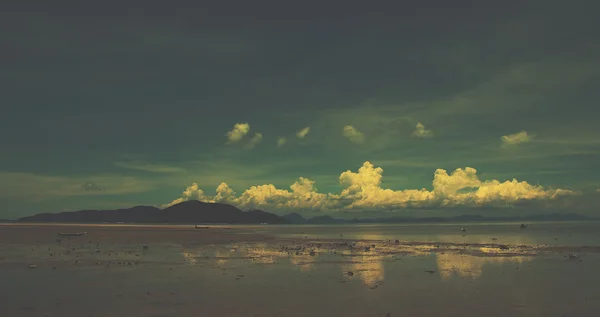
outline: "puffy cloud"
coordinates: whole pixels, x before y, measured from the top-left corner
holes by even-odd
[[[295,183],[290,186],[291,190],[277,189],[273,184],[253,186],[248,189],[238,198],[237,203],[240,207],[247,208],[263,208],[266,206],[276,209],[283,210],[318,210],[325,209],[328,200],[327,194],[318,193],[314,185],[314,181],[308,179],[301,176]]]
[[[355,143],[359,144],[364,142],[365,140],[364,134],[351,125],[345,125],[343,129],[343,135],[347,138],[353,143]]]
[[[230,144],[233,143],[237,143],[243,140],[245,136],[249,134],[250,130],[250,125],[247,123],[236,123],[232,130],[228,131],[226,134],[228,141],[226,142]],[[245,149],[252,149],[261,142],[263,137],[262,133],[256,132],[253,137],[244,144]]]
[[[238,142],[242,140],[244,136],[248,134],[250,130],[250,125],[247,123],[236,123],[233,128],[233,129],[227,132],[226,134],[228,141],[228,143],[234,143]]]
[[[433,133],[431,130],[427,130],[424,125],[420,122],[418,122],[415,129],[412,133],[411,135],[414,137],[421,138],[428,138],[433,137],[434,134]]]
[[[193,184],[189,186],[185,189],[180,197],[167,204],[161,206],[164,208],[189,200],[195,200],[206,201],[208,198],[202,189],[200,189],[197,183],[193,183]]]
[[[502,145],[504,147],[515,146],[524,143],[532,142],[533,136],[529,135],[527,131],[521,131],[513,134],[507,135],[501,137]]]
[[[296,133],[296,136],[301,139],[305,138],[305,137],[310,131],[310,127],[305,127]]]
[[[559,196],[573,194],[573,191],[562,189],[546,189],[541,186],[532,185],[524,181],[519,182],[518,180],[514,179],[501,182],[497,180],[490,180],[482,181],[478,179],[475,169],[468,167],[464,169],[456,169],[452,174],[448,175],[446,171],[442,169],[436,170],[433,183],[434,192],[441,201],[442,205],[483,205],[513,202],[521,200],[548,199],[553,199]],[[465,189],[471,189],[465,192],[460,191]]]
[[[235,196],[236,194],[226,183],[222,182],[216,189],[216,194],[213,200],[220,202],[227,203],[234,203],[236,202],[236,198]]]
[[[383,169],[375,166],[367,161],[355,172],[348,170],[339,175],[339,183],[342,189],[340,193],[319,193],[312,180],[301,177],[287,189],[279,189],[271,184],[252,186],[238,196],[226,183],[221,183],[217,188],[215,196],[208,196],[195,184],[187,188],[181,196],[169,205],[191,199],[199,199],[204,201],[229,203],[244,209],[259,208],[273,211],[312,210],[324,211],[341,210],[390,210],[408,207],[461,206],[480,206],[491,205],[502,206],[509,202],[540,200],[551,200],[561,196],[574,194],[574,192],[564,189],[549,189],[513,179],[502,182],[498,180],[480,180],[477,175],[477,170],[471,167],[459,168],[450,173],[442,169],[437,169],[433,176],[432,189],[412,189],[394,190],[382,188]]]
[[[437,169],[434,174],[433,187],[435,193],[440,197],[451,197],[456,195],[458,191],[462,189],[478,187],[481,183],[477,177],[475,168],[466,167],[465,169],[457,169],[449,175],[445,169]]]
[[[287,142],[287,138],[283,137],[278,137],[277,140],[277,146],[280,147],[286,144]]]
[[[425,189],[419,190],[400,190],[396,191],[388,189],[384,189],[380,187],[383,170],[381,167],[375,167],[369,162],[365,162],[357,173],[348,170],[340,175],[339,181],[343,189],[339,195],[330,195],[348,204],[343,207],[346,209],[357,209],[361,210],[368,209],[381,209],[405,207],[413,202],[427,202],[433,199],[433,194]]]
[[[255,147],[256,145],[260,143],[263,137],[263,135],[262,134],[257,132],[249,141],[245,146],[247,149],[251,149]]]

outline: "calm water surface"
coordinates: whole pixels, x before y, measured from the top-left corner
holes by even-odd
[[[502,241],[503,243],[526,244],[569,245],[573,246],[588,245],[600,246],[600,222],[546,222],[528,223],[527,229],[520,229],[520,223],[472,223],[414,224],[401,225],[397,224],[385,225],[380,224],[342,225],[293,225],[243,226],[249,232],[258,232],[286,237],[317,239],[334,239],[338,238],[353,239],[395,240],[412,241],[448,242],[461,243],[485,243],[493,241]],[[467,229],[467,234],[463,234],[460,230],[463,227]]]
[[[600,316],[600,253],[593,246],[600,246],[598,223],[539,223],[522,230],[513,224],[495,224],[379,226],[253,226],[235,227],[245,232],[263,231],[287,239],[273,239],[262,242],[237,242],[215,245],[181,244],[155,244],[144,250],[139,245],[119,244],[105,245],[74,238],[40,245],[0,245],[0,302],[4,316],[381,316],[575,316]],[[512,245],[510,250],[502,251],[483,245],[491,242]],[[545,244],[567,248],[543,252]],[[423,245],[412,244],[408,241],[431,242]],[[468,231],[464,237],[459,227],[466,227]],[[37,269],[28,268],[30,263],[37,263]],[[442,241],[452,244],[438,246]],[[175,232],[183,227],[172,227]],[[578,248],[584,244],[591,248]]]

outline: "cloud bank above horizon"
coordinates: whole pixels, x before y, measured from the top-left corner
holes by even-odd
[[[477,175],[477,170],[471,167],[459,168],[450,173],[443,169],[437,169],[434,174],[431,191],[425,188],[396,190],[381,188],[383,169],[367,161],[355,172],[348,170],[340,174],[338,181],[342,189],[340,193],[320,193],[315,186],[315,181],[300,176],[288,189],[279,189],[273,184],[252,186],[239,195],[225,182],[217,186],[215,196],[209,196],[195,183],[187,187],[180,197],[161,207],[166,207],[190,200],[199,200],[207,202],[231,204],[243,209],[259,208],[271,211],[352,211],[391,210],[410,207],[414,208],[466,206],[503,206],[521,201],[544,200],[551,200],[561,196],[577,194],[569,189],[553,189],[513,179],[502,182],[498,180],[480,180]]]

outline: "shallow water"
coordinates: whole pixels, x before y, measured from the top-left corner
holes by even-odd
[[[278,237],[259,242],[244,242],[242,238],[233,243],[205,245],[195,243],[173,244],[151,244],[146,250],[139,244],[98,242],[82,238],[68,238],[57,242],[54,237],[36,245],[0,244],[0,301],[3,316],[379,316],[584,316],[597,316],[600,309],[600,249],[583,239],[589,229],[572,230],[570,244],[557,243],[570,236],[554,223],[543,229],[533,225],[524,232],[517,228],[513,233],[505,233],[497,227],[488,230],[498,240],[491,240],[483,226],[479,228],[471,224],[465,237],[452,226],[440,226],[436,235],[434,226],[395,226],[307,227],[260,227]],[[173,234],[178,234],[179,227],[173,227]],[[243,231],[253,230],[246,226]]]
[[[249,231],[280,236],[315,239],[319,238],[324,239],[336,238],[355,239],[395,240],[443,242],[462,243],[482,243],[494,241],[503,241],[503,243],[526,243],[556,245],[591,245],[600,246],[600,222],[540,222],[528,223],[527,229],[520,229],[520,223],[506,223],[454,223],[432,224],[392,224],[388,225],[374,224],[346,225],[295,225],[239,226]],[[464,227],[468,230],[466,235],[459,230]]]

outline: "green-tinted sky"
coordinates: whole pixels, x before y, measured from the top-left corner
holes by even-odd
[[[258,207],[270,211],[311,210],[317,212],[437,210],[495,206],[563,207],[571,195],[595,196],[600,185],[600,25],[594,1],[432,1],[398,2],[394,7],[342,2],[301,2],[285,7],[279,2],[241,1],[199,8],[200,1],[171,2],[157,1],[125,2],[110,0],[61,6],[42,1],[8,5],[0,11],[0,107],[0,218],[11,218],[39,212],[168,204],[179,197],[229,202],[244,208]],[[226,135],[236,125],[247,133]],[[447,178],[441,168],[450,174],[457,168],[464,169]],[[514,178],[528,183],[500,183]]]

